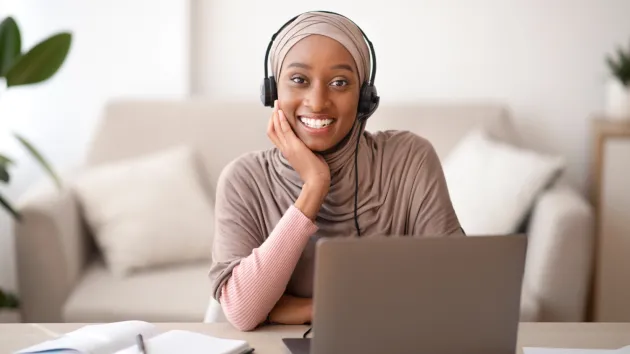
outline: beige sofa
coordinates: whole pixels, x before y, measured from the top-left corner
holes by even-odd
[[[181,143],[189,143],[202,153],[210,196],[222,169],[228,162],[244,152],[272,147],[265,133],[270,110],[255,102],[213,102],[202,100],[182,101],[115,101],[107,106],[84,162],[74,171],[67,175],[66,187],[60,192],[46,184],[34,187],[18,203],[25,220],[16,226],[16,244],[19,292],[21,297],[23,320],[29,322],[92,322],[137,319],[152,321],[203,321],[210,302],[217,309],[216,302],[209,301],[210,291],[207,276],[210,260],[158,268],[127,277],[114,277],[105,265],[87,225],[73,185],[74,177],[99,165],[149,153]],[[568,186],[552,185],[537,198],[525,230],[530,236],[522,300],[522,320],[527,321],[581,321],[586,307],[591,265],[592,241],[592,212],[585,200]],[[429,139],[443,160],[466,133],[479,126],[487,127],[497,138],[518,143],[518,135],[512,127],[507,110],[499,105],[462,103],[442,104],[421,103],[401,105],[384,103],[368,124],[368,130],[395,128],[411,130]],[[210,310],[206,318],[221,318],[220,314]]]

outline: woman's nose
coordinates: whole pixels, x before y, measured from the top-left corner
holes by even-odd
[[[318,112],[323,110],[329,106],[329,100],[327,86],[320,84],[316,85],[312,85],[308,92],[306,96],[306,100],[305,104],[314,112]]]

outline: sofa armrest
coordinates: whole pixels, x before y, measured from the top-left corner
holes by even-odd
[[[536,202],[528,228],[528,252],[523,285],[525,294],[538,304],[538,321],[547,322],[579,322],[585,319],[588,300],[593,258],[594,232],[594,217],[592,208],[585,199],[568,186],[556,186],[544,192]]]
[[[63,305],[80,276],[88,257],[89,243],[82,227],[77,202],[71,189],[65,187],[60,190],[49,184],[41,184],[29,190],[18,202],[17,206],[22,216],[22,220],[15,223],[15,237],[18,284],[22,315],[25,322],[61,322]]]

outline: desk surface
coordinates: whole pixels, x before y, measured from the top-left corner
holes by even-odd
[[[630,345],[630,323],[521,323],[519,330],[518,349],[517,353],[522,353],[522,347],[537,346],[547,347],[600,348],[615,349],[623,346]],[[272,326],[264,327],[252,332],[240,332],[227,323],[206,324],[200,323],[157,323],[159,330],[182,329],[194,331],[220,337],[246,340],[255,348],[257,354],[264,354],[285,353],[285,349],[281,341],[282,337],[293,337],[300,338],[308,327],[302,326]],[[26,347],[52,338],[57,334],[68,332],[84,325],[74,324],[0,324],[0,353],[10,353]]]

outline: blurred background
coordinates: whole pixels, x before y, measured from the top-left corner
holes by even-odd
[[[360,25],[374,44],[378,60],[377,85],[383,104],[412,103],[416,101],[453,102],[493,101],[508,107],[514,125],[529,146],[566,158],[567,166],[565,176],[568,184],[586,199],[593,184],[590,177],[593,152],[592,119],[606,111],[611,74],[604,58],[621,46],[630,46],[630,0],[398,0],[380,1],[321,0],[316,4],[284,0],[253,1],[241,0],[53,0],[0,0],[0,19],[11,15],[21,27],[23,47],[29,47],[56,31],[70,31],[73,36],[71,49],[59,72],[44,84],[0,90],[0,150],[17,160],[12,174],[13,182],[0,189],[8,199],[17,200],[37,181],[46,179],[44,171],[9,134],[16,131],[29,138],[59,171],[70,170],[81,163],[94,136],[106,104],[113,99],[181,99],[194,98],[258,103],[260,83],[263,77],[264,53],[271,35],[290,18],[303,11],[325,9],[342,13]],[[13,221],[7,213],[0,213],[0,289],[18,292]],[[162,126],[146,125],[146,134],[158,133]]]

